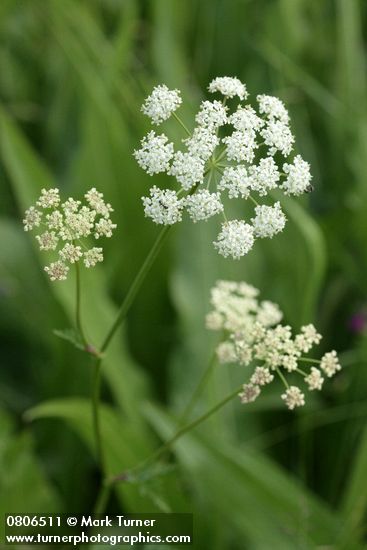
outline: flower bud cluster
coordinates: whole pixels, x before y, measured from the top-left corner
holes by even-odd
[[[113,210],[110,204],[104,201],[103,194],[92,188],[84,195],[85,205],[81,201],[70,198],[61,203],[59,188],[42,189],[41,194],[35,205],[30,207],[25,213],[23,222],[25,231],[37,230],[40,232],[36,236],[40,249],[46,251],[56,251],[57,259],[44,269],[52,281],[59,281],[67,279],[70,264],[74,264],[82,259],[86,268],[93,267],[98,263],[103,261],[103,250],[100,246],[90,248],[88,240],[92,237],[97,240],[102,237],[111,237],[116,225],[111,221],[110,214]]]
[[[219,362],[223,364],[234,363],[247,367],[255,365],[247,383],[243,385],[243,389],[239,396],[242,403],[252,402],[260,395],[262,388],[274,380],[275,374],[279,376],[285,385],[285,391],[281,396],[289,409],[305,405],[305,396],[300,388],[287,382],[288,377],[301,376],[309,391],[321,390],[325,377],[331,378],[341,367],[335,351],[328,352],[320,360],[304,357],[314,346],[320,343],[321,336],[312,324],[302,326],[299,333],[293,336],[291,326],[280,324],[283,315],[277,304],[267,301],[258,301],[259,290],[244,282],[218,281],[211,291],[211,303],[213,308],[206,318],[207,329],[224,333],[225,337],[216,349]],[[311,365],[308,369],[303,365]]]

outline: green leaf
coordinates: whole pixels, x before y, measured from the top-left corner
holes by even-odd
[[[248,447],[240,450],[232,445],[222,442],[218,445],[214,438],[206,439],[196,431],[188,434],[178,440],[174,447],[177,457],[186,473],[186,481],[208,507],[207,513],[220,512],[222,519],[232,527],[237,536],[251,547],[279,549],[293,549],[299,547],[333,546],[337,544],[340,524],[340,517],[307,491],[300,483],[288,476],[275,463]],[[152,404],[145,406],[146,416],[165,441],[173,435],[175,425],[166,413]],[[350,540],[351,548],[361,548],[352,536]]]
[[[107,469],[110,475],[117,475],[134,466],[152,453],[153,439],[147,434],[143,435],[130,423],[123,417],[108,406],[104,405],[100,408],[102,441],[106,459]],[[187,510],[188,504],[180,489],[175,472],[164,469],[149,478],[142,479],[142,483],[120,483],[116,485],[116,492],[124,506],[131,512],[138,512],[149,507],[149,511],[159,511],[166,510],[182,511]],[[43,403],[27,411],[25,417],[29,422],[45,418],[53,418],[63,420],[78,434],[88,447],[91,452],[95,452],[94,438],[92,425],[91,404],[87,399],[69,399],[55,400]]]

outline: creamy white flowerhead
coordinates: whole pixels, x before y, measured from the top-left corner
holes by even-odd
[[[163,134],[157,136],[153,130],[141,140],[141,148],[134,151],[134,155],[140,167],[144,169],[149,175],[153,175],[157,173],[164,172],[169,169],[169,163],[173,156],[174,152],[174,148],[172,143],[168,142],[168,138]]]
[[[239,259],[250,251],[254,243],[254,239],[253,228],[248,224],[240,220],[231,220],[222,224],[222,228],[216,240],[213,244],[220,254],[225,257],[231,256],[234,259]]]
[[[311,190],[309,165],[298,156],[288,158],[294,147],[294,138],[290,126],[290,117],[284,104],[278,97],[259,93],[255,102],[248,100],[247,86],[236,77],[217,77],[209,84],[208,91],[222,95],[210,101],[204,99],[200,104],[192,123],[181,119],[177,109],[182,103],[180,91],[170,90],[165,85],[157,86],[143,104],[142,111],[149,116],[154,125],[163,123],[173,114],[181,137],[175,140],[175,145],[164,133],[157,135],[152,130],[142,139],[140,147],[133,152],[140,167],[150,175],[165,173],[172,178],[166,192],[155,185],[151,190],[151,196],[143,198],[145,215],[158,224],[169,225],[180,222],[186,215],[194,222],[204,221],[215,217],[222,222],[222,229],[214,245],[222,256],[239,259],[252,249],[255,238],[272,238],[285,228],[286,218],[278,201],[274,206],[269,195],[272,190],[280,190],[286,195],[297,195]],[[252,209],[257,205],[253,214],[246,209],[238,210],[247,213],[234,221],[226,210],[231,208],[231,202],[226,199],[250,201]],[[36,226],[38,222],[38,211],[28,211],[25,228]],[[91,191],[89,204],[92,210],[99,211],[98,195]],[[102,221],[95,236],[108,235],[108,223]],[[57,197],[46,196],[43,203],[57,201]],[[292,369],[292,361],[288,360],[288,368]],[[56,229],[58,221],[55,217],[53,221]],[[286,157],[286,163],[281,157]]]
[[[176,192],[168,189],[162,190],[155,186],[150,189],[150,197],[143,197],[142,199],[144,207],[144,211],[146,216],[151,218],[156,223],[162,225],[172,225],[182,220],[182,212],[184,204],[183,200],[179,199]]]
[[[59,259],[44,268],[52,281],[61,281],[66,280],[69,272],[69,264],[74,264],[82,258],[86,267],[91,267],[103,260],[102,248],[89,248],[90,238],[111,237],[117,225],[111,221],[110,214],[113,210],[110,204],[105,202],[102,194],[94,188],[90,189],[84,196],[86,203],[82,205],[82,201],[70,198],[61,203],[60,193],[58,189],[42,189],[41,194],[36,203],[42,210],[38,210],[32,206],[26,211],[23,223],[26,231],[38,228],[42,225],[45,229],[35,236],[41,250],[50,251],[56,251]]]
[[[200,109],[195,118],[196,123],[200,126],[205,127],[212,130],[216,130],[222,126],[227,123],[227,109],[220,101],[214,100],[213,102],[209,101],[203,101],[201,104]]]
[[[152,121],[154,123],[158,125],[169,118],[174,111],[181,105],[182,101],[179,90],[169,90],[166,85],[159,85],[154,88],[152,94],[147,97],[141,109],[143,113],[149,117]]]
[[[285,402],[287,406],[290,410],[292,410],[297,407],[304,406],[305,404],[305,399],[304,395],[300,389],[298,387],[294,386],[290,386],[281,397]]]
[[[223,175],[218,185],[219,191],[227,190],[229,198],[248,198],[251,188],[251,179],[248,175],[246,166],[242,165],[235,166],[230,166],[224,169]]]
[[[245,85],[236,77],[217,77],[210,83],[208,89],[210,93],[219,92],[224,96],[228,98],[232,98],[236,96],[243,100],[247,98],[248,94]]]
[[[209,330],[218,331],[223,337],[216,350],[218,361],[222,364],[234,364],[247,369],[243,372],[248,382],[243,387],[240,397],[242,403],[251,402],[259,396],[260,388],[265,392],[265,387],[277,378],[285,388],[285,392],[280,395],[290,410],[305,404],[304,392],[297,386],[289,384],[287,380],[289,376],[301,378],[306,391],[322,390],[324,380],[322,371],[330,378],[341,368],[335,351],[327,352],[320,360],[303,356],[311,350],[313,346],[319,344],[321,337],[312,324],[302,326],[299,333],[294,335],[290,326],[281,324],[282,313],[277,304],[266,300],[260,301],[259,292],[256,288],[243,282],[227,281],[218,281],[211,291],[211,304],[213,309],[206,315],[206,325]],[[315,363],[320,363],[320,369],[314,367]]]
[[[296,196],[302,194],[307,191],[310,185],[312,177],[310,171],[310,164],[304,161],[300,155],[297,155],[294,159],[293,164],[284,163],[283,167],[283,171],[287,174],[287,178],[281,186],[281,188],[286,195],[294,195]]]
[[[196,193],[187,197],[185,202],[187,211],[194,223],[201,220],[206,220],[222,211],[223,209],[223,205],[220,200],[220,193],[211,193],[207,190],[201,190]]]
[[[284,229],[286,222],[286,218],[282,210],[279,201],[272,206],[261,205],[255,207],[255,217],[251,221],[253,225],[255,236],[261,238],[272,237]]]
[[[197,183],[202,182],[204,178],[205,162],[200,157],[190,154],[192,153],[178,151],[174,156],[173,161],[167,173],[175,177],[185,191],[189,190]]]

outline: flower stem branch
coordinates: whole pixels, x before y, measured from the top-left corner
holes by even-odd
[[[210,376],[216,364],[216,353],[214,352],[210,359],[207,367],[204,371],[190,399],[182,413],[179,418],[179,425],[184,425],[190,415]]]
[[[136,473],[140,470],[145,468],[160,457],[165,451],[169,450],[174,443],[184,435],[206,420],[238,395],[242,388],[242,385],[228,395],[205,413],[190,423],[178,429],[174,435],[160,447],[140,463],[128,471],[111,478],[109,483],[115,483],[129,479],[130,473]]]
[[[87,347],[87,340],[85,335],[81,318],[81,281],[80,270],[78,262],[75,262],[76,286],[76,309],[75,313],[76,317],[76,326],[80,336],[81,336],[84,346]]]
[[[137,274],[130,287],[121,305],[115,320],[108,332],[101,346],[100,351],[102,353],[106,350],[120,325],[124,320],[134,300],[152,265],[161,248],[166,237],[171,227],[172,226],[165,226],[160,232],[150,251]]]
[[[174,112],[173,111],[173,116],[185,131],[190,138],[192,134],[190,131],[178,115]]]
[[[101,470],[103,475],[106,475],[101,429],[100,420],[100,397],[101,375],[101,371],[102,359],[98,358],[94,363],[94,367],[92,387],[92,412],[93,428],[95,444],[96,450],[97,462]]]

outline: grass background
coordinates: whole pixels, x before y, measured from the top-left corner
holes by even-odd
[[[99,342],[159,230],[143,217],[141,197],[153,183],[136,165],[131,154],[149,125],[139,110],[144,97],[158,82],[182,89],[186,100],[181,114],[187,122],[201,100],[209,81],[217,75],[236,75],[246,83],[251,94],[272,93],[283,98],[290,110],[299,152],[312,163],[315,191],[304,199],[284,202],[290,220],[284,233],[270,242],[258,243],[252,253],[238,262],[220,259],[210,244],[217,231],[217,221],[194,225],[184,221],[172,233],[111,349],[104,367],[104,434],[110,471],[120,471],[144,458],[175,428],[172,420],[188,399],[211,355],[214,339],[204,328],[204,315],[208,310],[209,290],[218,277],[245,280],[260,288],[264,297],[279,302],[292,326],[313,321],[325,337],[320,350],[337,349],[345,369],[301,410],[292,415],[283,409],[277,385],[255,404],[244,408],[235,402],[176,445],[174,467],[140,484],[119,486],[109,511],[192,511],[195,515],[195,548],[267,550],[326,548],[365,548],[367,448],[366,416],[367,412],[366,332],[351,331],[350,318],[367,313],[366,295],[367,237],[367,200],[366,3],[361,0],[145,0],[2,0],[0,7],[0,186],[0,280],[1,328],[0,413],[0,511],[91,512],[100,480],[95,464],[89,414],[90,368],[87,358],[51,332],[71,325],[74,312],[72,283],[50,284],[42,270],[42,259],[20,222],[24,209],[34,202],[42,186],[57,185],[67,195],[78,196],[95,185],[115,207],[116,237],[106,242],[104,267],[83,273],[83,304],[87,331],[93,341]],[[217,369],[196,411],[198,415],[243,380],[246,373],[235,367]],[[171,136],[181,137],[180,129],[170,125]],[[155,184],[167,185],[164,176],[156,176]]]

